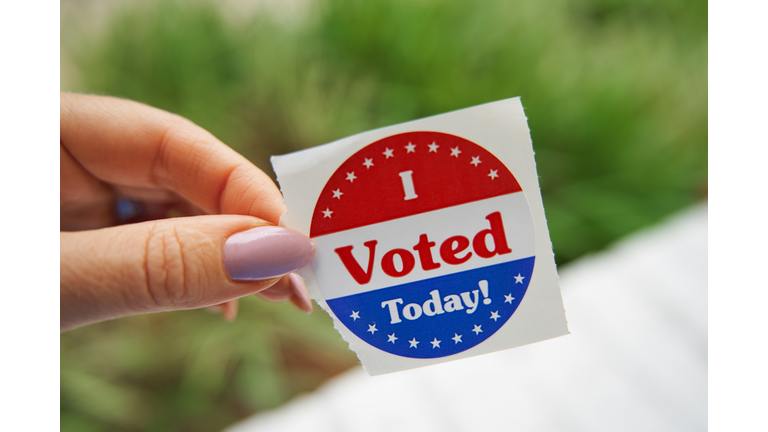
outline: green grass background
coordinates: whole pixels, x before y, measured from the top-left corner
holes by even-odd
[[[557,261],[560,266],[706,197],[707,173],[707,2],[696,0],[659,0],[373,1],[317,0],[282,10],[277,6],[234,17],[219,5],[203,1],[126,3],[97,34],[62,24],[62,49],[77,70],[78,80],[63,89],[131,98],[186,116],[211,132],[272,175],[268,157],[314,146],[365,130],[520,95],[529,120],[546,212]],[[356,362],[321,310],[308,317],[288,307],[245,298],[237,322],[226,325],[216,316],[198,310],[128,318],[75,330],[61,336],[61,430],[171,430],[194,431],[216,430],[244,416],[276,406]]]

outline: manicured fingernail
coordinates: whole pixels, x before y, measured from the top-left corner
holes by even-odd
[[[292,272],[308,264],[314,256],[316,251],[314,243],[306,236],[294,230],[288,228],[272,226],[255,228],[232,235],[226,241],[223,248],[225,267],[234,280],[264,280],[282,276]]]
[[[296,274],[291,273],[289,277],[293,294],[290,299],[293,304],[301,310],[308,314],[312,313],[312,303],[309,297],[306,286],[302,278]]]

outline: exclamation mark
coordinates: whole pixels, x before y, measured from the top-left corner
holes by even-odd
[[[483,301],[484,304],[487,305],[491,303],[493,301],[489,298],[488,284],[487,280],[482,280],[478,282],[480,289],[482,293],[485,298]]]

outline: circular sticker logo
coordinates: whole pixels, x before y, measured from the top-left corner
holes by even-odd
[[[514,313],[525,295],[533,272],[535,257],[534,227],[527,201],[518,182],[506,166],[485,148],[461,137],[438,132],[421,131],[393,135],[370,144],[347,159],[328,180],[318,199],[312,218],[310,234],[319,251],[312,264],[319,287],[329,306],[340,321],[364,342],[389,353],[410,358],[435,358],[456,354],[482,343],[500,329]]]

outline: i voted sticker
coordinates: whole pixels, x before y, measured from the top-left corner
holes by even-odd
[[[333,317],[335,327],[359,357],[366,371],[373,376],[502,350],[568,334],[555,265],[541,199],[530,135],[520,99],[514,98],[371,131],[303,151],[271,158],[288,209],[279,223],[310,236],[318,249],[312,263],[298,271],[307,283],[309,294]]]
[[[317,200],[309,233],[319,250],[312,266],[322,294],[338,319],[359,338],[377,349],[400,356],[415,358],[438,358],[462,352],[482,343],[503,327],[524,299],[531,279],[535,262],[535,242],[532,218],[526,198],[513,173],[488,150],[462,137],[435,131],[417,131],[392,135],[369,144],[348,158],[330,177]]]

